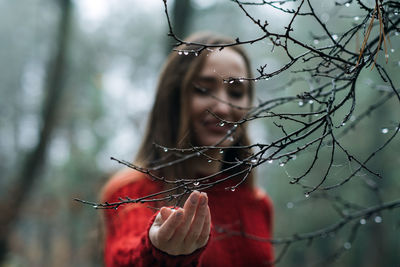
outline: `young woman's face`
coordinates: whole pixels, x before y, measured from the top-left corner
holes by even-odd
[[[190,116],[190,123],[195,145],[200,146],[210,146],[215,145],[222,140],[222,139],[233,126],[228,124],[221,126],[220,120],[213,115],[214,114],[220,118],[229,121],[239,121],[247,112],[243,109],[239,109],[232,106],[246,107],[250,104],[249,89],[248,81],[244,81],[224,82],[224,79],[233,78],[242,78],[248,76],[245,62],[241,55],[229,48],[226,48],[221,51],[215,51],[209,54],[201,71],[193,83],[193,90],[191,95]],[[227,138],[218,146],[229,146],[235,141],[231,138]]]

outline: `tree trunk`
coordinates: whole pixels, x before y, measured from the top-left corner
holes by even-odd
[[[26,157],[26,160],[21,167],[19,172],[12,181],[15,181],[8,191],[4,198],[0,200],[0,263],[4,261],[8,248],[7,243],[9,234],[17,219],[22,206],[33,186],[35,181],[39,178],[41,171],[45,165],[46,153],[57,119],[57,115],[61,105],[61,98],[64,85],[64,74],[67,48],[70,32],[71,10],[71,4],[70,0],[59,0],[60,10],[60,18],[58,26],[58,33],[54,55],[48,66],[47,77],[45,88],[46,95],[43,103],[42,118],[42,123],[39,140],[36,146]]]

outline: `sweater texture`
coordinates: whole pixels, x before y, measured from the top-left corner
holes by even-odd
[[[160,204],[149,202],[141,204],[128,204],[120,206],[117,210],[111,209],[104,211],[106,237],[104,254],[105,266],[110,267],[135,266],[250,266],[272,266],[273,258],[273,248],[268,240],[272,235],[272,226],[273,214],[272,203],[268,196],[258,188],[254,188],[246,185],[241,185],[233,192],[225,188],[236,184],[234,181],[227,181],[206,190],[211,214],[212,225],[210,237],[206,246],[188,255],[173,256],[163,252],[152,245],[148,235],[149,229],[155,218]],[[107,183],[102,192],[102,201],[111,203],[121,201],[118,199],[128,197],[133,199],[145,196],[160,191],[162,184],[152,180],[146,175],[133,170],[126,170],[118,173]]]

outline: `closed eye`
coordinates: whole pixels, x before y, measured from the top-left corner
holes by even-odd
[[[203,86],[197,85],[199,84],[194,84],[195,93],[197,93],[203,95],[209,95],[211,93],[211,89],[209,88],[207,88]]]

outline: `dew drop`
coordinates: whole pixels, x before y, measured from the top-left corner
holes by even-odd
[[[387,128],[382,128],[381,131],[382,134],[385,134],[389,132],[389,129]]]
[[[309,100],[308,102],[309,104],[313,104],[315,102],[313,100]]]
[[[349,250],[351,247],[351,243],[349,242],[345,242],[347,243],[343,243],[345,244],[343,245],[346,250]]]
[[[354,20],[357,21],[360,19],[357,15],[355,18],[354,16]]]
[[[319,40],[318,39],[314,39],[313,42],[315,45],[319,44]]]
[[[309,193],[305,193],[305,197],[307,198],[311,195]]]
[[[294,205],[292,202],[288,202],[286,206],[287,206],[288,209],[292,209],[294,206]]]
[[[389,50],[393,53],[395,52],[395,49],[394,50],[393,48]]]
[[[231,84],[234,83],[234,80],[232,80],[228,82]]]
[[[197,181],[192,184],[197,187],[197,185],[198,187],[200,183]]]
[[[240,81],[238,82],[244,82],[244,79],[242,78],[238,80]]]
[[[195,52],[195,56],[198,56],[198,54],[199,53]]]
[[[166,148],[164,148],[164,152],[168,152],[168,149]]]
[[[339,37],[335,34],[333,35],[332,36],[333,40],[337,40],[338,38]]]
[[[252,163],[254,164],[257,163],[257,159],[252,159],[251,162]]]
[[[228,139],[230,141],[234,141],[234,140],[233,136],[229,136]]]
[[[397,16],[398,14],[398,12],[395,12],[394,15]]]
[[[366,224],[366,220],[363,218],[361,219],[360,220],[360,224],[365,225]]]
[[[221,154],[225,153],[224,152],[222,149],[218,152]]]
[[[396,31],[395,34],[397,37],[399,34],[399,32]]]
[[[97,209],[98,207],[98,205],[93,205],[93,208]]]
[[[345,126],[346,124],[344,121],[341,125],[341,126]]]
[[[280,163],[279,166],[283,167],[285,164],[284,163]]]
[[[235,187],[231,187],[230,191],[231,190],[233,192],[237,189]]]
[[[376,223],[381,223],[382,221],[382,217],[380,216],[376,216],[374,220]]]
[[[239,126],[236,124],[234,124],[233,127],[236,128]]]
[[[223,127],[225,124],[224,122],[220,122],[219,126]]]
[[[182,55],[182,51],[178,51],[178,55]]]
[[[202,153],[198,152],[197,151],[196,156],[200,156],[201,154]]]
[[[265,77],[265,81],[268,81],[269,80],[268,76],[266,79]]]
[[[211,163],[213,161],[210,159],[209,158],[208,163]]]
[[[183,55],[188,55],[190,53],[187,51],[182,52],[185,54]]]
[[[273,160],[269,160],[268,163],[271,164],[273,163]]]
[[[299,106],[303,106],[304,104],[304,102],[303,101],[299,101],[298,104]]]

